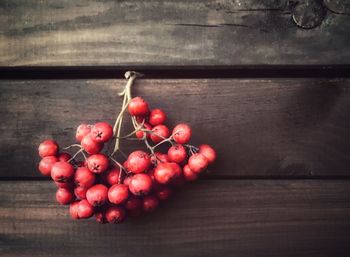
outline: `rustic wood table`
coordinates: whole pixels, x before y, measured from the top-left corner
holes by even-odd
[[[1,0],[0,6],[0,257],[21,256],[175,256],[350,256],[350,6],[349,1],[289,1],[285,0],[213,1],[97,1]],[[146,76],[135,84],[134,92],[148,99],[151,105],[163,108],[169,115],[171,124],[179,120],[193,124],[195,143],[206,141],[217,148],[218,159],[208,175],[196,183],[185,187],[155,213],[120,225],[98,225],[94,220],[72,221],[66,208],[54,202],[55,185],[37,172],[37,146],[41,140],[53,137],[63,145],[70,144],[76,126],[82,121],[115,120],[116,107],[122,103],[117,94],[124,86],[123,72],[134,68]],[[125,144],[127,152],[133,144]]]

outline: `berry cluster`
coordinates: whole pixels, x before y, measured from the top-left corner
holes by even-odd
[[[100,122],[93,125],[83,124],[79,125],[76,132],[76,141],[80,144],[74,144],[63,149],[77,147],[78,151],[72,156],[66,152],[60,152],[58,144],[52,140],[45,140],[40,144],[38,149],[41,160],[38,167],[40,172],[46,176],[51,176],[58,188],[55,199],[62,205],[70,204],[70,214],[73,219],[84,219],[95,215],[97,221],[101,223],[121,223],[127,216],[134,217],[155,210],[161,201],[167,200],[171,195],[176,187],[183,185],[186,181],[194,181],[216,158],[216,153],[211,146],[204,144],[198,147],[188,144],[192,134],[190,126],[182,123],[177,125],[171,130],[165,125],[166,115],[161,109],[150,110],[147,102],[140,97],[131,97],[130,88],[138,73],[127,73],[128,82],[125,89],[121,94],[124,98],[123,105],[114,127],[105,122]],[[144,143],[147,150],[135,150],[127,156],[119,149],[121,139],[137,139]],[[129,113],[135,130],[125,136],[120,136],[123,115],[127,109]],[[157,148],[164,144],[169,146],[166,153],[158,152]],[[115,157],[118,153],[127,160],[122,163],[118,162]],[[115,143],[113,152],[108,154],[108,145]]]

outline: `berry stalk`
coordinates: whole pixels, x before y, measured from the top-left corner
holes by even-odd
[[[123,101],[122,108],[116,120],[115,124],[113,128],[113,134],[116,139],[114,149],[111,155],[112,156],[119,150],[120,144],[120,135],[122,124],[124,114],[127,109],[128,106],[131,99],[131,87],[134,83],[135,79],[144,76],[140,73],[139,73],[132,71],[127,71],[125,74],[125,78],[128,80],[124,90],[118,95],[123,96]]]

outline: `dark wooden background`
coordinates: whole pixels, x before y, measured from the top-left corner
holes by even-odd
[[[219,256],[349,256],[350,250],[350,12],[350,1],[293,1],[271,0],[227,1],[64,1],[0,0],[0,168],[0,256]],[[147,99],[153,107],[163,108],[168,114],[170,126],[181,121],[191,123],[195,131],[193,143],[209,142],[218,150],[218,161],[202,180],[184,188],[154,214],[119,225],[98,225],[93,220],[71,221],[66,208],[54,203],[55,186],[36,171],[38,159],[36,149],[41,140],[51,136],[66,146],[72,141],[76,126],[83,121],[114,120],[121,101],[117,94],[126,83],[121,74],[128,69],[142,70],[146,76],[135,84],[133,92]],[[303,27],[320,19],[315,29],[304,29],[293,22],[299,18]],[[323,17],[316,17],[314,6],[321,8]],[[125,143],[126,152],[132,149],[133,143]]]

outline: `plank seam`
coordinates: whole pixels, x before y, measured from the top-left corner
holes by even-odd
[[[135,70],[144,74],[146,78],[155,79],[167,79],[172,78],[176,79],[199,78],[267,78],[331,78],[337,77],[350,78],[350,65],[259,65],[251,66],[98,66],[57,66],[49,67],[45,66],[27,67],[0,67],[0,79],[11,79],[15,80],[22,79],[117,79],[124,78],[125,71],[130,70]]]

